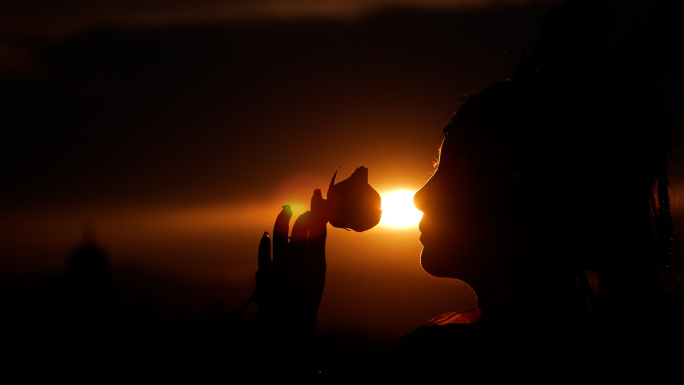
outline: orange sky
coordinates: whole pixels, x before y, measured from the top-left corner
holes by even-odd
[[[211,285],[227,288],[223,300],[237,310],[253,291],[256,268],[256,246],[263,231],[272,231],[272,223],[280,208],[271,202],[240,205],[212,206],[170,210],[128,210],[93,213],[95,238],[108,254],[115,270],[135,268],[160,272],[171,277],[184,280],[186,284]],[[458,281],[431,277],[419,265],[420,242],[417,227],[399,228],[382,224],[362,234],[329,227],[327,247],[328,272],[325,295],[319,318],[322,327],[359,329],[395,338],[436,313],[474,306],[474,299],[468,288]],[[2,247],[7,256],[18,254],[31,261],[3,258],[4,271],[34,269],[58,273],[65,268],[68,251],[79,242],[84,224],[74,212],[42,212],[40,218],[13,218],[14,229],[4,228],[3,233],[12,235],[11,240],[4,240]],[[294,202],[293,208],[294,216],[304,210]],[[254,306],[244,316],[247,321],[253,316]]]

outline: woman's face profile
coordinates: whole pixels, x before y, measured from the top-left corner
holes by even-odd
[[[456,278],[478,287],[518,267],[517,261],[529,241],[529,222],[522,217],[519,210],[510,208],[517,206],[513,184],[509,182],[496,183],[491,181],[500,180],[497,169],[487,166],[488,156],[472,156],[472,151],[466,151],[461,141],[447,133],[441,148],[438,168],[429,180],[414,196],[414,205],[424,213],[419,226],[421,232],[420,241],[423,245],[421,264],[424,270],[434,276]]]
[[[469,209],[476,202],[472,202],[468,187],[467,169],[459,160],[452,138],[447,134],[444,139],[441,149],[438,166],[430,179],[414,196],[414,204],[423,214],[419,227],[421,233],[420,242],[424,245],[421,254],[421,265],[429,273],[436,276],[466,279],[468,266],[459,266],[470,257],[468,251],[472,246],[473,240],[465,235],[475,236],[473,227],[468,224]]]

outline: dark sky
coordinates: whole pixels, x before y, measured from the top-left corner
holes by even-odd
[[[172,25],[151,29],[96,28],[36,45],[34,54],[37,67],[27,78],[15,81],[9,78],[3,88],[4,119],[12,127],[3,172],[14,189],[2,191],[9,200],[81,205],[219,202],[263,196],[291,173],[310,172],[331,175],[337,167],[392,162],[394,170],[371,170],[378,183],[421,185],[435,154],[429,154],[441,127],[464,96],[506,75],[526,47],[533,45],[542,9],[508,9],[498,12],[441,13],[418,10],[381,11],[356,21],[324,19],[253,21],[240,23]],[[492,26],[483,32],[482,22]]]
[[[84,224],[92,224],[97,241],[108,251],[115,267],[141,266],[199,280],[221,281],[237,289],[235,304],[251,291],[257,244],[262,231],[269,230],[281,205],[291,203],[296,213],[304,210],[313,188],[324,188],[337,167],[344,178],[360,165],[370,169],[370,181],[381,193],[400,188],[415,190],[429,179],[441,130],[465,98],[509,76],[522,54],[536,43],[544,13],[554,2],[511,1],[494,8],[472,1],[436,1],[418,7],[410,1],[347,2],[191,2],[131,1],[87,2],[34,0],[0,7],[0,70],[1,184],[0,255],[5,271],[60,271],[69,249],[80,241]],[[366,234],[349,234],[334,228],[329,239],[329,297],[350,299],[356,291],[376,293],[365,303],[348,306],[370,313],[388,292],[407,290],[398,277],[412,277],[417,284],[431,286],[403,306],[431,303],[425,297],[445,299],[424,310],[425,314],[465,299],[453,294],[435,295],[452,283],[432,282],[420,268],[417,230],[374,229]],[[676,125],[682,122],[682,63],[674,59],[675,30],[667,2],[615,1],[618,22],[614,42],[646,41],[653,50],[653,75],[666,99]],[[343,322],[367,322],[362,316],[342,316],[323,305],[323,316]],[[377,264],[387,267],[385,277],[371,274]],[[353,251],[370,259],[346,258]],[[356,280],[353,291],[346,282]]]

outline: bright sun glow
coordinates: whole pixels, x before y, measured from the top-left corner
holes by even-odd
[[[413,201],[414,192],[406,190],[398,190],[382,196],[382,211],[381,222],[390,226],[403,227],[414,226],[419,223],[423,213],[415,208]]]

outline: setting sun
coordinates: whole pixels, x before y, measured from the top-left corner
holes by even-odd
[[[414,226],[419,223],[423,213],[415,208],[413,201],[414,192],[406,190],[398,190],[382,196],[382,213],[381,222],[390,226],[403,227]]]

